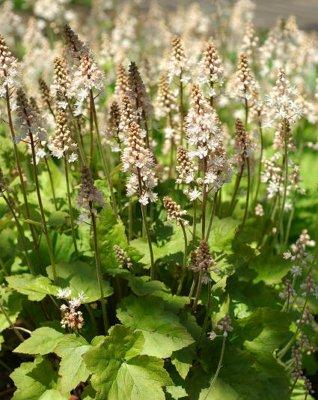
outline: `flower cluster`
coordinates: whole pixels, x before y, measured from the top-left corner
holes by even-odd
[[[76,143],[72,137],[71,132],[68,126],[67,118],[66,114],[64,110],[60,109],[57,113],[56,118],[56,127],[54,135],[50,138],[49,142],[48,147],[51,152],[53,156],[58,158],[67,157],[67,161],[71,163],[77,160],[78,157],[77,152],[78,147]]]
[[[228,90],[231,97],[237,98],[243,101],[247,107],[253,107],[254,103],[255,95],[258,91],[258,86],[249,64],[249,60],[247,54],[241,53],[239,56],[236,73],[233,79],[229,84],[229,88]]]
[[[284,152],[285,146],[286,146],[288,150],[295,150],[295,145],[294,145],[289,122],[288,119],[284,119],[280,122],[279,127],[278,131],[276,129],[273,145],[275,149],[283,150]]]
[[[16,105],[16,109],[17,119],[16,123],[19,128],[20,135],[15,137],[17,141],[26,140],[32,137],[33,145],[40,141],[44,141],[46,138],[46,132],[42,125],[42,121],[39,114],[38,109],[34,107],[34,102],[33,105],[29,99],[28,99],[26,94],[22,88],[17,89]]]
[[[292,370],[291,375],[293,379],[294,383],[302,379],[305,390],[305,395],[306,397],[310,394],[314,393],[311,382],[310,381],[304,374],[303,369],[303,351],[307,348],[302,344],[304,343],[298,343],[297,346],[293,346],[292,351]]]
[[[189,222],[183,218],[187,213],[186,211],[181,209],[181,206],[174,201],[173,201],[171,197],[167,196],[165,196],[163,200],[164,206],[166,210],[168,220],[175,221],[176,221],[183,224],[187,224]]]
[[[121,248],[120,246],[116,245],[115,244],[113,248],[115,255],[116,259],[119,265],[126,268],[130,270],[133,266],[132,262],[126,251]]]
[[[81,57],[79,65],[74,74],[70,89],[71,92],[76,99],[76,114],[78,115],[82,113],[83,104],[85,101],[91,94],[93,90],[101,91],[103,87],[104,83],[104,75],[94,60],[91,54],[85,52]]]
[[[243,123],[240,119],[236,119],[235,126],[235,140],[236,160],[238,165],[240,166],[244,164],[247,158],[251,157],[252,154],[255,147],[251,137],[244,127]]]
[[[61,57],[56,57],[54,60],[54,72],[53,83],[51,86],[52,95],[56,97],[58,101],[59,108],[66,108],[68,99],[71,97],[69,92],[71,83],[70,76],[65,59]]]
[[[274,198],[278,194],[282,192],[282,167],[277,163],[280,158],[280,153],[275,153],[270,159],[264,160],[264,170],[261,177],[262,182],[267,184],[267,198],[270,199]]]
[[[68,24],[67,23],[64,27],[64,37],[66,44],[66,48],[72,60],[77,62],[78,64],[81,60],[82,56],[89,53],[89,49],[88,48]]]
[[[303,230],[301,234],[295,243],[291,245],[290,251],[285,252],[284,254],[284,258],[293,262],[307,263],[308,255],[309,254],[305,251],[309,247],[313,247],[316,245],[315,241],[311,239],[309,235],[307,230]]]
[[[202,83],[206,83],[209,87],[209,92],[208,94],[210,98],[213,98],[216,94],[215,86],[220,86],[223,82],[224,67],[223,66],[214,42],[211,41],[206,44],[201,63],[200,71],[200,75],[199,79],[201,79]]]
[[[261,177],[262,182],[266,183],[267,198],[271,199],[278,195],[282,194],[284,191],[284,184],[283,169],[281,163],[281,156],[279,153],[275,153],[270,159],[264,161],[264,170]],[[301,181],[300,176],[299,166],[292,161],[293,160],[288,160],[288,175],[286,185],[286,192],[287,200],[285,205],[285,209],[291,209],[291,204],[289,198],[291,198],[294,193],[304,194],[304,189],[300,186]]]
[[[111,102],[110,107],[108,113],[108,117],[106,130],[105,135],[106,142],[110,144],[112,152],[121,152],[121,144],[123,140],[123,136],[121,133],[120,125],[121,121],[121,111],[118,102],[115,100]]]
[[[54,115],[51,104],[52,100],[52,96],[50,88],[47,84],[44,79],[40,77],[38,81],[39,85],[40,92],[43,104],[49,108]]]
[[[77,331],[83,328],[84,320],[82,312],[78,310],[81,305],[85,299],[84,293],[79,293],[78,297],[72,297],[72,292],[70,288],[63,289],[59,289],[57,296],[60,299],[66,300],[68,304],[62,304],[60,308],[61,314],[62,316],[61,321],[61,325],[63,329],[67,328],[74,331]]]
[[[117,68],[116,78],[115,89],[115,93],[119,100],[124,96],[129,94],[129,77],[127,72],[126,69],[123,64],[119,64]]]
[[[258,203],[255,207],[255,215],[259,217],[265,216],[264,215],[264,210],[262,204]]]
[[[0,35],[0,97],[4,97],[8,93],[11,88],[18,86],[19,81],[18,78],[18,62],[9,49],[2,35]]]
[[[245,29],[245,33],[242,40],[241,52],[245,54],[249,57],[250,57],[254,54],[253,53],[257,48],[259,41],[258,37],[256,35],[254,26],[252,22],[248,22]]]
[[[153,192],[153,188],[157,185],[157,179],[155,173],[155,166],[154,155],[145,142],[146,132],[140,128],[140,126],[134,121],[129,124],[128,136],[125,142],[125,147],[122,154],[123,171],[130,173],[126,187],[127,187],[127,195],[130,196],[137,194],[139,198],[139,202],[144,205],[157,200],[157,195]]]
[[[177,110],[176,102],[176,98],[174,94],[169,87],[169,83],[168,78],[166,74],[162,74],[158,86],[158,90],[156,106],[156,115],[158,118],[162,117],[166,117],[170,116],[171,120],[172,114],[171,113]]]
[[[300,97],[295,87],[292,87],[289,82],[283,69],[279,69],[276,83],[271,92],[266,98],[267,110],[267,123],[271,124],[274,122],[280,122],[285,119],[291,124],[298,120],[302,114],[302,102]]]
[[[195,179],[195,176],[197,168],[196,167],[190,158],[188,152],[185,148],[181,147],[179,147],[177,153],[177,164],[176,168],[178,175],[176,182],[180,184],[183,183],[188,184],[192,183]]]
[[[227,315],[220,319],[216,325],[214,330],[208,333],[208,337],[210,340],[214,340],[216,337],[221,335],[222,336],[225,338],[228,336],[229,332],[233,331],[232,322],[231,317]]]
[[[95,205],[102,207],[104,206],[104,202],[103,195],[96,187],[93,180],[91,170],[87,167],[82,167],[82,180],[80,189],[78,194],[77,201],[79,207],[83,208],[88,211],[95,211],[94,206]]]
[[[140,75],[139,70],[135,62],[131,62],[129,66],[128,82],[129,86],[129,96],[132,102],[135,106],[136,111],[139,116],[140,120],[146,120],[152,113],[152,105],[149,97],[147,93],[146,88]]]
[[[122,97],[120,104],[120,115],[119,134],[120,140],[123,141],[129,129],[130,124],[133,122],[137,122],[138,119],[136,111],[132,104],[131,99],[126,95]]]
[[[197,85],[193,85],[192,90],[190,108],[186,118],[186,129],[188,142],[192,149],[189,153],[190,158],[198,158],[201,160],[209,156],[218,146],[222,134],[221,123],[215,111],[208,103],[204,97],[200,89]]]
[[[189,71],[188,61],[185,54],[184,45],[182,40],[180,36],[175,36],[171,42],[171,52],[167,67],[168,69],[168,75],[171,81],[174,77],[180,78],[186,84],[188,80],[188,69]]]
[[[211,269],[216,266],[215,265],[213,258],[210,252],[208,244],[205,240],[201,240],[199,245],[197,249],[191,253],[191,261],[190,268],[195,272],[201,274],[201,279],[203,284],[207,284],[211,281],[210,274]]]

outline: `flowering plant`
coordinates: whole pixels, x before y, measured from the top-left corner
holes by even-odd
[[[294,17],[276,23],[272,29],[262,32],[253,22],[255,6],[250,0],[214,1],[210,11],[193,2],[189,7],[161,8],[153,2],[103,1],[37,0],[15,1],[4,0],[0,7],[0,398],[19,400],[178,400],[310,400],[317,396],[317,327],[318,303],[317,266],[317,223],[318,191],[317,134],[318,110],[316,81],[318,66],[316,33],[299,30]]]

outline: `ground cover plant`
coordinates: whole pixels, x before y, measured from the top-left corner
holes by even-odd
[[[294,17],[277,21],[270,30],[258,30],[253,26],[254,4],[248,0],[235,2],[216,1],[202,9],[198,4],[168,9],[150,2],[74,1],[3,1],[0,13],[0,398],[20,400],[154,400],[169,399],[216,400],[313,400],[317,386],[317,282],[318,175],[317,34],[300,30]]]

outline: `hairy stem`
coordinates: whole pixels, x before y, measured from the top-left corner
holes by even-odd
[[[141,208],[143,223],[145,229],[148,245],[150,256],[150,264],[151,262],[150,269],[150,273],[151,279],[154,279],[155,277],[154,258],[154,257],[151,240],[150,232],[147,220],[146,213],[146,205],[145,207],[142,203],[141,205]]]
[[[129,198],[128,211],[128,243],[130,243],[132,239],[133,231],[133,203],[131,198]]]
[[[12,118],[11,105],[9,91],[8,87],[6,85],[6,105],[10,131],[13,144],[15,159],[17,168],[23,197],[26,216],[28,220],[31,220],[31,216],[28,202],[26,189],[22,171],[18,150],[16,142],[16,137],[13,124]],[[40,259],[40,256],[38,246],[38,240],[36,232],[34,226],[31,224],[29,224],[30,229],[33,240],[38,258]]]
[[[248,213],[249,201],[250,191],[251,181],[250,164],[248,156],[246,159],[247,171],[247,191],[246,198],[245,209],[242,223],[240,229],[243,230],[247,217]]]
[[[187,263],[188,245],[187,236],[184,224],[181,220],[180,225],[183,233],[184,241],[184,250],[183,261],[182,272],[181,276],[177,290],[177,294],[178,296],[181,292],[184,280],[186,273]]]
[[[285,208],[287,194],[288,178],[288,145],[286,136],[286,132],[284,136],[285,137],[284,144],[284,170],[285,174],[284,179],[284,188],[282,202],[280,214],[279,218],[281,231],[280,235],[283,239],[284,235],[284,223],[283,225]]]
[[[90,90],[90,107],[95,127],[99,151],[102,162],[104,174],[106,178],[110,191],[110,193],[112,205],[113,210],[117,216],[117,206],[114,194],[113,186],[111,178],[108,164],[103,151],[99,129],[98,124],[97,114],[92,90]]]
[[[203,272],[202,269],[199,273],[198,281],[197,286],[196,293],[193,305],[193,311],[195,311],[197,307],[198,302],[201,292],[202,286]]]
[[[11,203],[11,201],[9,197],[7,197],[2,191],[2,196],[10,211],[15,221],[23,247],[24,253],[30,272],[35,276],[35,272],[31,262],[28,255],[27,246],[25,241],[25,237],[22,226],[21,225],[13,207]]]
[[[12,328],[16,335],[18,339],[22,342],[24,341],[24,339],[20,332],[16,329],[7,312],[0,299],[0,309],[2,313],[7,321],[10,327]]]
[[[218,191],[214,194],[213,206],[211,213],[208,227],[206,235],[206,242],[208,242],[210,235],[212,227],[213,220],[215,215],[217,204],[218,195]]]
[[[236,198],[240,184],[242,178],[244,167],[244,163],[241,164],[240,170],[236,177],[235,185],[231,201],[229,209],[229,215],[232,215],[233,211],[234,211]]]
[[[47,227],[46,221],[43,204],[41,194],[39,181],[38,176],[38,171],[36,161],[35,145],[33,135],[31,131],[29,131],[29,135],[31,147],[32,157],[32,162],[33,172],[36,188],[36,192],[40,211],[41,219],[41,224],[42,230],[46,239],[49,255],[50,260],[52,267],[53,280],[56,281],[57,278],[56,273],[56,266],[53,253],[52,244],[49,235]]]
[[[44,158],[46,166],[48,172],[49,178],[51,189],[54,205],[56,212],[57,210],[57,204],[55,190],[52,174],[47,157],[45,156]]]
[[[184,94],[184,89],[182,79],[182,70],[179,77],[179,104],[180,124],[180,136],[181,140],[180,143],[182,147],[184,140],[184,98],[183,100]]]
[[[259,164],[257,180],[255,193],[254,200],[254,205],[256,205],[258,198],[261,180],[262,165],[263,159],[264,145],[262,125],[260,117],[259,116],[258,122],[260,137],[260,153]]]
[[[172,177],[174,174],[174,159],[175,143],[173,135],[172,134],[170,141],[170,157],[169,174],[169,178],[173,178]],[[171,129],[172,131],[173,127],[172,114],[170,110],[168,117],[170,130]]]
[[[197,202],[198,201],[194,200],[193,205],[193,228],[192,237],[193,243],[195,242],[196,232],[196,223],[197,207]]]
[[[203,184],[202,203],[202,230],[201,235],[202,233],[202,239],[206,238],[205,237],[206,216],[207,197],[207,189],[206,184]],[[207,158],[204,158],[203,163],[203,182],[205,181],[205,177],[207,168]]]
[[[100,258],[98,243],[97,229],[96,224],[96,218],[95,213],[93,209],[92,203],[90,201],[89,208],[92,225],[93,239],[94,247],[95,263],[97,280],[100,293],[100,299],[102,310],[103,321],[105,334],[107,333],[108,329],[108,320],[106,306],[106,302],[104,296],[103,288],[102,283],[102,276]]]
[[[64,163],[65,175],[67,191],[68,205],[70,219],[72,234],[72,236],[74,247],[76,254],[78,254],[77,242],[76,237],[76,232],[75,225],[73,217],[72,209],[71,196],[70,189],[69,178],[68,159],[66,154],[64,157]]]
[[[217,369],[211,383],[208,391],[206,395],[203,400],[205,400],[209,397],[208,396],[213,388],[214,385],[217,379],[219,374],[222,367],[225,350],[226,337],[227,336],[223,335],[221,352],[218,364]]]

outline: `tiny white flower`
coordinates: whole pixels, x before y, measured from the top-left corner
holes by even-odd
[[[188,195],[189,194],[190,201],[194,201],[200,197],[201,193],[200,191],[195,188],[196,189],[194,189],[190,191],[189,191]]]
[[[69,299],[71,296],[71,289],[69,288],[59,288],[57,293],[57,297],[60,299]]]

